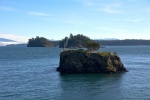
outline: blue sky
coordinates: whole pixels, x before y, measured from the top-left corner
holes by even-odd
[[[75,35],[78,34],[82,34],[87,36],[93,39],[110,38],[127,39],[150,39],[150,0],[0,0],[0,37],[5,38],[16,40],[22,42],[26,42],[30,37],[40,36],[45,37],[49,39],[53,39],[58,40],[63,38],[71,33]]]

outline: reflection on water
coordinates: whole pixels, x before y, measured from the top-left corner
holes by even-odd
[[[124,74],[123,73],[121,74],[76,74],[70,75],[68,74],[64,75],[60,75],[60,84],[62,89],[61,96],[63,100],[70,100],[70,99],[74,100],[78,100],[78,99],[82,100],[86,99],[91,100],[95,100],[99,98],[99,99],[101,98],[107,100],[111,100],[113,97],[116,100],[118,100],[122,98],[120,89],[121,90],[122,85],[121,81],[123,77]]]

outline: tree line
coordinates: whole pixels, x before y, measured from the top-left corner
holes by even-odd
[[[36,36],[36,38],[32,38],[28,40],[27,47],[51,47],[55,46],[55,44],[49,40],[43,37]]]
[[[76,34],[78,35],[73,36],[73,34],[69,34],[71,35],[68,37],[66,37],[60,41],[59,46],[61,48],[87,48],[89,50],[96,50],[100,48],[100,44],[92,40],[88,37],[81,34]]]
[[[140,45],[150,45],[150,40],[146,40],[134,39],[116,40],[92,40],[88,37],[81,34],[78,34],[74,36],[75,35],[71,34],[70,35],[68,38],[67,35],[64,39],[57,41],[51,41],[43,37],[41,37],[37,36],[36,38],[32,38],[28,40],[27,47],[48,47],[59,46],[61,48],[83,48],[94,49],[98,49],[100,46],[101,43],[101,46],[125,46]]]
[[[127,46],[140,45],[150,45],[150,40],[146,40],[136,39],[127,39],[123,40],[94,40],[98,42],[103,46]]]

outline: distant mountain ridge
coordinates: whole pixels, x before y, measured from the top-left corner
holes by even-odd
[[[5,46],[12,47],[27,47],[27,44],[10,44],[8,45]]]
[[[98,40],[120,40],[116,38],[102,38],[100,39],[95,39]]]
[[[123,40],[94,40],[96,41],[102,45],[103,46],[127,46],[140,45],[150,45],[150,40],[134,39],[127,39]]]
[[[16,42],[16,41],[4,38],[0,38],[0,42]]]

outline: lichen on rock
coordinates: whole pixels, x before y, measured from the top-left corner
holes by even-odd
[[[104,52],[94,53],[87,52],[83,50],[68,50],[60,53],[60,61],[59,66],[56,70],[62,73],[112,73],[125,72],[127,71],[123,64],[122,63],[119,56],[115,53]]]

